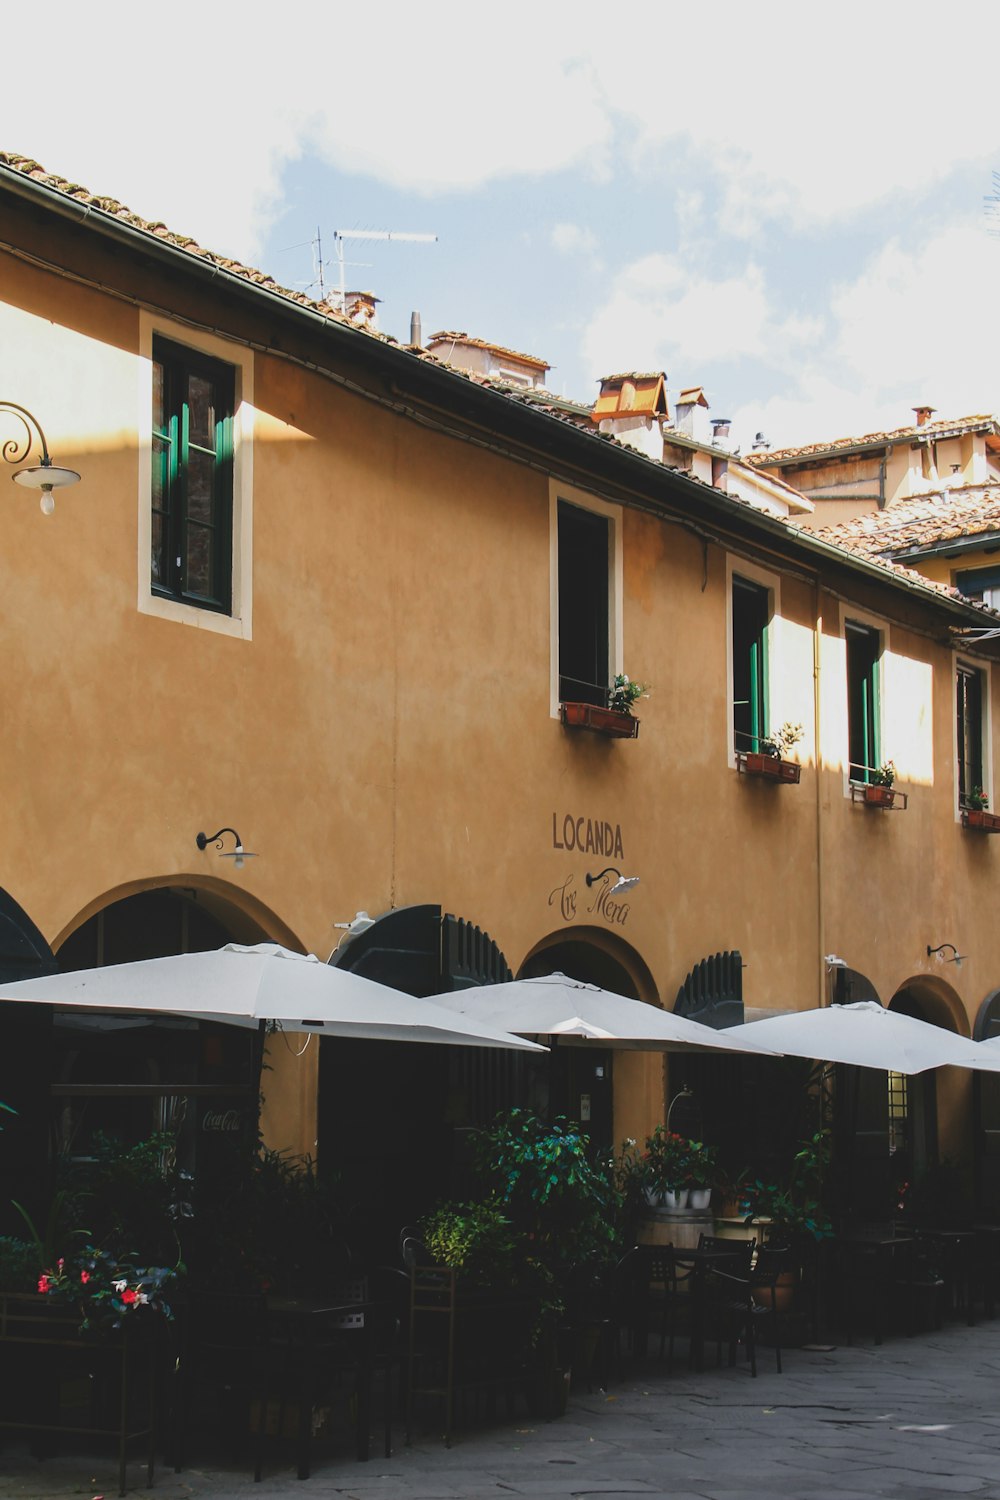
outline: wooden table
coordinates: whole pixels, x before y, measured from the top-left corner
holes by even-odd
[[[280,1358],[277,1379],[279,1400],[291,1393],[298,1411],[298,1478],[309,1477],[313,1404],[326,1379],[338,1370],[353,1369],[357,1377],[357,1460],[366,1462],[370,1456],[372,1392],[374,1361],[373,1324],[380,1304],[372,1301],[348,1301],[268,1296],[267,1303],[269,1349]],[[349,1352],[351,1356],[345,1360],[340,1355]]]

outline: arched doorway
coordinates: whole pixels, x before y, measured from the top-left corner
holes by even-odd
[[[0,1096],[17,1111],[0,1137],[0,1163],[6,1190],[0,1197],[25,1203],[36,1222],[43,1222],[55,1163],[90,1159],[104,1137],[132,1145],[168,1127],[178,1138],[178,1158],[204,1181],[225,1168],[236,1145],[256,1136],[261,1042],[253,1031],[174,1016],[129,1016],[6,1002],[0,1009],[4,1061]],[[218,887],[208,891],[151,884],[146,888],[104,898],[72,925],[54,955],[34,928],[38,965],[68,971],[216,948],[231,940],[256,941],[269,937],[265,927]]]
[[[598,1046],[558,1045],[552,1038],[547,1066],[536,1069],[537,1096],[533,1103],[538,1110],[550,1117],[565,1116],[582,1124],[596,1144],[610,1148],[614,1146],[614,1052]],[[630,970],[618,956],[573,931],[539,946],[520,968],[518,978],[531,978],[555,972],[636,999],[640,998],[638,987]]]
[[[971,1076],[962,1070],[930,1070],[911,1076],[889,1072],[886,1081],[886,1119],[888,1168],[891,1199],[912,1209],[918,1197],[915,1187],[933,1174],[943,1158],[967,1154],[966,1125],[969,1112]],[[968,1026],[960,999],[952,988],[935,976],[914,976],[901,985],[889,1002],[889,1009],[958,1035],[968,1035]],[[950,1124],[950,1136],[942,1138],[946,1117]]]
[[[319,1047],[318,1157],[322,1166],[334,1165],[357,1222],[367,1225],[371,1240],[365,1248],[374,1262],[395,1254],[398,1231],[429,1211],[440,1200],[468,1195],[472,1136],[476,1128],[489,1124],[499,1109],[524,1097],[527,1054],[482,1048],[393,1042],[339,1041],[325,1037]],[[383,912],[368,928],[339,945],[330,963],[420,998],[512,977],[504,954],[488,933],[472,922],[446,913],[434,902]]]

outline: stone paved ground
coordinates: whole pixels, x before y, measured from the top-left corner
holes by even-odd
[[[788,1350],[783,1375],[776,1375],[771,1354],[763,1349],[756,1381],[742,1365],[693,1375],[679,1365],[669,1377],[652,1362],[645,1373],[622,1380],[607,1394],[573,1393],[566,1418],[549,1424],[525,1419],[462,1431],[449,1451],[427,1431],[409,1450],[401,1444],[390,1460],[375,1452],[367,1465],[318,1449],[312,1477],[301,1483],[276,1455],[259,1486],[248,1472],[219,1466],[157,1472],[153,1495],[161,1500],[270,1500],[271,1496],[355,1497],[359,1500],[499,1500],[512,1496],[567,1500],[572,1497],[669,1496],[673,1500],[932,1500],[967,1495],[1000,1500],[1000,1326],[1000,1320],[970,1328],[952,1323],[940,1333],[828,1351]],[[117,1495],[115,1465],[105,1457],[32,1459],[19,1439],[0,1450],[0,1496],[46,1500]],[[142,1494],[143,1472],[138,1463],[129,1468],[130,1494]]]

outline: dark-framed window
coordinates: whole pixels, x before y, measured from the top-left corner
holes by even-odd
[[[995,609],[1000,608],[1000,567],[994,566],[960,570],[956,571],[954,575],[955,585],[963,595],[969,598],[979,600]]]
[[[880,631],[849,619],[845,624],[847,675],[850,779],[867,783],[880,765],[880,664],[882,640]]]
[[[979,669],[959,663],[956,674],[956,739],[958,775],[958,792],[960,805],[965,805],[973,792],[984,787],[983,774],[983,689],[984,675]]]
[[[771,595],[767,588],[740,576],[732,575],[732,621],[733,721],[734,744],[736,751],[758,751],[761,739],[768,734],[768,629],[771,612]]]
[[[558,633],[559,695],[562,702],[582,702],[606,706],[610,677],[610,629],[609,624],[611,545],[611,520],[607,517],[560,499],[558,503]]]
[[[154,593],[204,608],[229,614],[232,605],[233,423],[235,400],[235,369],[190,348],[154,337],[152,350],[153,368],[151,535],[151,586]]]

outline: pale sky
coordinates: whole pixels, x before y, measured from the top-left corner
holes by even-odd
[[[510,0],[500,7],[440,0],[362,7],[294,0],[256,10],[178,0],[162,11],[99,0],[85,7],[56,0],[33,13],[40,37],[8,59],[0,105],[0,144],[217,250],[266,269],[282,284],[310,289],[317,227],[329,258],[335,228],[437,233],[437,244],[348,244],[347,285],[377,292],[383,330],[405,340],[412,308],[421,312],[424,333],[458,329],[548,359],[552,390],[589,402],[604,372],[663,368],[671,391],[703,383],[715,416],[728,416],[745,451],[759,428],[775,446],[907,424],[924,402],[944,417],[1000,410],[997,297],[1000,249],[985,202],[1000,164],[1000,116],[991,75],[1000,33],[1000,6],[959,0],[948,6],[877,0],[828,7],[782,0],[636,8]]]

